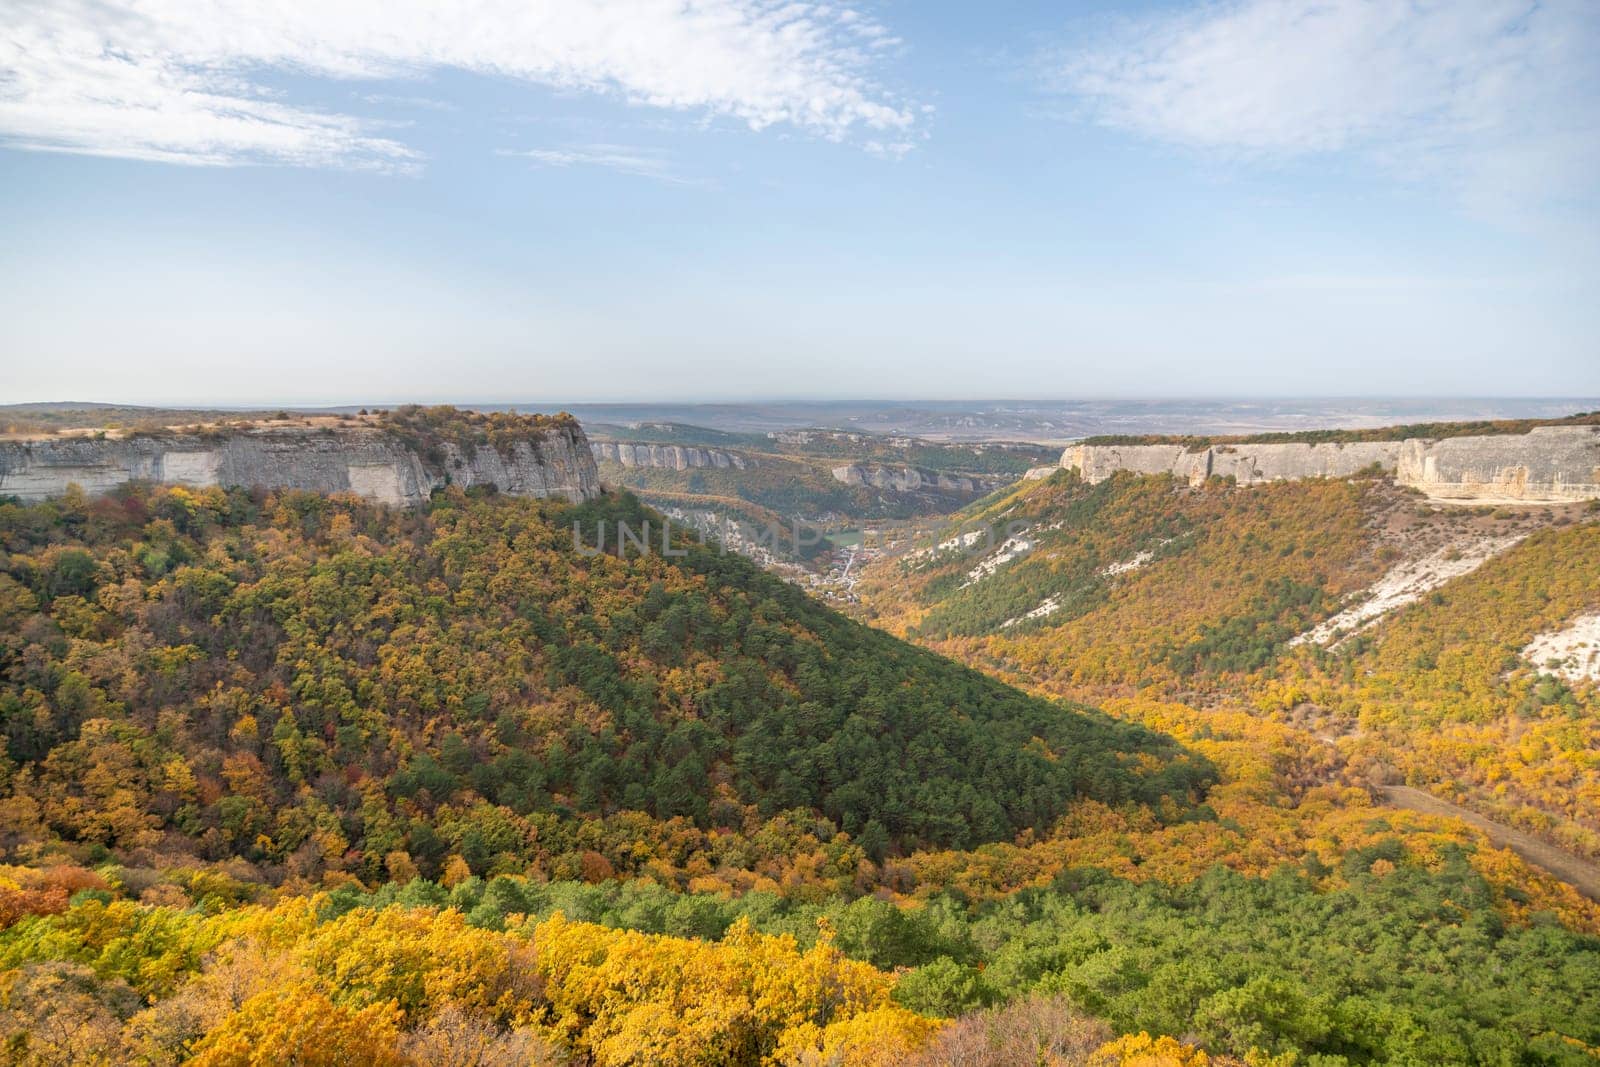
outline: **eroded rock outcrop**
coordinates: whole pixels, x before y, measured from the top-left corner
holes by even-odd
[[[93,496],[133,481],[205,486],[285,488],[322,492],[351,492],[391,504],[420,504],[441,486],[493,486],[508,494],[541,497],[559,496],[578,503],[600,492],[599,476],[585,436],[575,420],[565,419],[523,436],[493,444],[465,445],[448,439],[418,443],[375,426],[311,430],[275,428],[200,434],[169,433],[111,438],[68,437],[0,442],[0,493],[31,502],[59,495],[74,483]]]
[[[998,485],[999,481],[923,470],[911,467],[862,464],[849,464],[832,468],[831,472],[834,479],[844,484],[904,492],[932,491],[969,494],[986,491]]]
[[[1600,498],[1600,426],[1551,426],[1535,428],[1525,435],[1513,435],[1447,438],[1434,441],[1413,438],[1402,443],[1396,475],[1398,483],[1419,488],[1433,497],[1448,499],[1500,499],[1556,502]]]
[[[590,445],[596,460],[615,462],[626,468],[657,468],[679,470],[708,468],[744,470],[759,466],[755,458],[741,453],[725,450],[686,446],[605,441],[597,441]]]
[[[1102,481],[1121,469],[1144,474],[1170,474],[1196,485],[1211,477],[1232,477],[1242,484],[1315,477],[1346,477],[1374,468],[1437,499],[1495,501],[1558,502],[1600,498],[1600,425],[1538,426],[1526,433],[1358,442],[1296,442],[1222,443],[1198,446],[1180,443],[1074,445],[1063,452],[1061,466],[1077,470],[1090,483]]]

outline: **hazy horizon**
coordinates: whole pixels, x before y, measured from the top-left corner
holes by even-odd
[[[56,406],[135,407],[201,410],[251,410],[275,406],[307,411],[368,407],[396,407],[409,404],[432,405],[445,404],[469,408],[506,408],[558,404],[592,407],[731,406],[947,405],[967,408],[1000,405],[1041,406],[1100,403],[1155,405],[1164,404],[1264,404],[1269,403],[1438,404],[1600,404],[1600,394],[1426,393],[1199,393],[1131,393],[998,395],[747,394],[741,395],[691,394],[684,397],[587,396],[546,399],[519,397],[409,395],[383,398],[342,397],[298,402],[268,395],[256,399],[204,397],[192,398],[157,397],[149,399],[62,397],[0,399],[0,407]]]
[[[1550,419],[1600,409],[1600,398],[1425,397],[1339,398],[1197,398],[1153,397],[1125,398],[940,400],[936,399],[770,399],[754,401],[691,401],[603,402],[564,400],[462,401],[464,407],[572,413],[592,431],[618,426],[672,423],[726,432],[751,433],[818,428],[965,441],[1001,440],[1056,444],[1103,433],[1257,433],[1329,428],[1353,429],[1428,422],[1468,422],[1497,419]],[[137,412],[257,412],[279,408],[312,415],[394,407],[398,403],[371,400],[313,406],[269,404],[142,407],[112,404],[91,406],[90,415],[72,424],[89,425],[100,406]],[[10,414],[27,426],[29,414],[69,406],[72,402],[0,405],[0,415]]]

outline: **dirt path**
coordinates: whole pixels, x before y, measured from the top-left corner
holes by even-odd
[[[1382,790],[1388,802],[1397,807],[1429,814],[1453,816],[1483,831],[1496,847],[1508,848],[1527,862],[1544,870],[1575,888],[1589,898],[1600,901],[1600,865],[1563,851],[1524,832],[1487,819],[1467,809],[1418,789],[1406,786],[1386,786]]]

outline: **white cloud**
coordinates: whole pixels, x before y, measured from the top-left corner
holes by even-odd
[[[1260,157],[1358,151],[1409,177],[1446,182],[1465,198],[1485,206],[1592,196],[1600,160],[1600,4],[1579,0],[1226,0],[1115,26],[1097,46],[1049,58],[1049,82],[1078,98],[1098,121],[1172,143]]]
[[[460,109],[454,104],[424,96],[377,93],[361,94],[360,99],[369,104],[388,107],[444,112],[452,112]]]
[[[539,166],[556,167],[591,166],[614,170],[622,173],[647,177],[677,184],[699,184],[673,174],[667,156],[659,150],[625,145],[589,144],[556,149],[542,148],[522,150],[502,150],[497,154],[529,159]]]
[[[881,26],[853,11],[773,0],[474,0],[333,0],[0,0],[0,143],[20,147],[198,164],[275,163],[409,168],[419,161],[416,152],[358,118],[289,102],[263,85],[263,74],[288,72],[332,79],[407,79],[448,68],[563,89],[607,94],[629,102],[735,120],[756,129],[784,123],[828,139],[909,129],[915,114],[871,78],[876,55],[896,42]]]

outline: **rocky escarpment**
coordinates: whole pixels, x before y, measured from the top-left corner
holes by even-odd
[[[1212,477],[1231,477],[1241,484],[1314,477],[1345,477],[1376,468],[1402,484],[1443,500],[1557,502],[1600,498],[1600,425],[1538,426],[1526,433],[1356,442],[1245,442],[1197,446],[1181,443],[1075,445],[1063,452],[1061,466],[1076,470],[1090,483],[1102,481],[1121,469],[1144,474],[1170,474],[1196,485]]]
[[[1196,448],[1182,443],[1121,445],[1077,445],[1065,450],[1060,465],[1077,470],[1090,483],[1102,481],[1121,469],[1143,474],[1170,474],[1197,484],[1211,477],[1233,477],[1243,485],[1275,480],[1317,477],[1346,477],[1376,466],[1389,473],[1394,473],[1404,441],[1383,442],[1221,444]]]
[[[1527,435],[1460,437],[1431,441],[1411,439],[1402,443],[1395,480],[1439,498],[1567,501],[1600,498],[1600,426],[1550,427],[1535,427]]]
[[[325,492],[351,492],[391,504],[419,504],[444,485],[491,486],[509,494],[583,501],[600,493],[599,477],[585,436],[576,422],[567,418],[527,434],[491,445],[442,440],[417,441],[374,426],[312,430],[276,428],[193,434],[134,435],[124,438],[58,438],[0,442],[0,494],[32,501],[59,495],[75,484],[90,494],[101,494],[133,480],[194,486],[257,487]]]
[[[596,460],[614,462],[626,468],[657,468],[679,470],[707,468],[744,470],[760,466],[755,458],[738,452],[689,446],[603,441],[597,441],[590,445]]]
[[[997,480],[927,471],[912,467],[859,464],[850,464],[832,468],[831,472],[834,479],[845,484],[904,492],[930,491],[960,493],[985,492],[1001,483]]]

